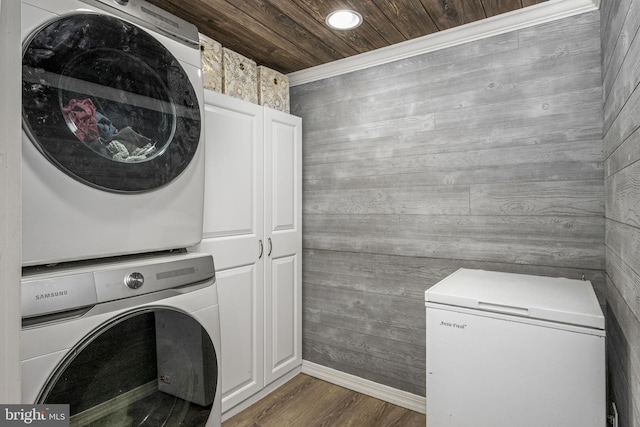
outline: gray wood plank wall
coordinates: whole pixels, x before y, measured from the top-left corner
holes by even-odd
[[[618,409],[620,427],[640,427],[640,83],[640,0],[619,0],[601,3],[601,22],[604,117],[605,190],[608,353],[608,365],[611,400],[615,401]]]
[[[291,88],[292,113],[303,117],[303,250],[303,359],[423,396],[425,392],[424,291],[460,267],[591,279],[603,304],[605,287],[604,210],[604,173],[602,147],[602,100],[599,12],[593,12]]]

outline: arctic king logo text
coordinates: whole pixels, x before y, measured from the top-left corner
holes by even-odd
[[[49,293],[39,294],[35,296],[35,300],[37,301],[45,299],[49,299],[54,298],[66,296],[68,295],[68,290],[64,290],[62,291],[53,292]]]

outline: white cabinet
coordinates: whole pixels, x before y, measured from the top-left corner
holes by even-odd
[[[209,91],[205,91],[205,125],[206,139],[205,206],[203,240],[198,250],[211,253],[215,258],[220,305],[221,327],[222,411],[227,411],[301,364],[301,251],[302,247],[301,214],[301,118]]]
[[[302,160],[301,119],[269,108],[264,108],[264,156],[265,196],[264,211],[265,237],[267,242],[265,264],[265,384],[270,383],[301,363],[301,296],[302,268],[301,264],[302,242],[301,217],[302,188],[301,167]]]

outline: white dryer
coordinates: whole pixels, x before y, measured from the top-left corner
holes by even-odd
[[[70,404],[71,426],[161,426],[220,427],[221,417],[219,361],[220,349],[219,312],[213,260],[210,255],[181,253],[172,255],[113,261],[90,265],[29,271],[22,279],[23,328],[21,333],[22,399],[24,404]]]
[[[22,0],[23,77],[22,84],[23,144],[23,265],[30,266],[189,247],[199,242],[202,232],[204,167],[203,162],[203,92],[198,34],[195,26],[141,0]]]

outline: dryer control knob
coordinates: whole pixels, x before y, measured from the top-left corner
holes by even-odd
[[[144,283],[144,276],[140,273],[138,272],[134,272],[125,277],[125,282],[126,286],[132,289],[137,289],[141,287]]]

